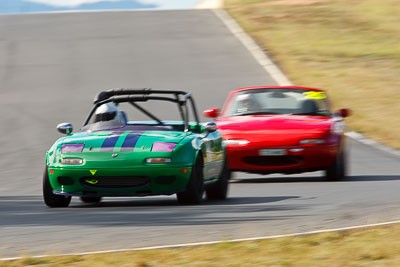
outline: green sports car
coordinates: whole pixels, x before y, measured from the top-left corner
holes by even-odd
[[[78,196],[84,203],[99,203],[103,197],[165,195],[177,194],[178,202],[186,204],[197,204],[202,202],[204,190],[208,199],[225,199],[227,195],[229,175],[227,167],[226,151],[216,124],[212,122],[200,124],[195,104],[190,92],[143,89],[115,89],[99,93],[95,99],[93,108],[80,131],[72,134],[72,125],[68,123],[60,123],[56,129],[67,136],[57,140],[46,154],[46,166],[43,178],[43,195],[45,204],[50,207],[68,207],[72,196]],[[170,111],[164,111],[161,105],[176,106],[173,110],[178,116],[179,120],[162,120],[153,112],[161,110],[162,115],[171,116]],[[127,121],[127,112],[135,111],[150,119],[141,121]],[[150,112],[142,105],[154,103]],[[195,121],[189,121],[189,116],[193,117]]]

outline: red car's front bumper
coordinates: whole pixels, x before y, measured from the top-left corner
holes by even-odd
[[[238,171],[267,174],[270,173],[299,173],[309,171],[323,170],[334,163],[337,154],[340,148],[336,145],[325,145],[286,147],[245,147],[231,146],[227,145],[229,168],[232,171]],[[260,149],[283,149],[286,151],[286,155],[274,156],[264,156],[260,155]]]

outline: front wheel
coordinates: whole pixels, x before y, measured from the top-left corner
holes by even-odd
[[[198,159],[197,159],[195,164],[192,169],[190,179],[186,189],[183,192],[177,193],[177,199],[179,203],[184,204],[199,204],[201,203],[203,199],[204,189],[203,166],[201,155],[198,155]]]
[[[43,176],[43,195],[44,201],[47,206],[52,208],[55,207],[68,207],[68,204],[69,206],[71,200],[71,196],[61,196],[53,194],[53,190],[50,183],[48,173],[48,169],[46,165],[46,167]]]
[[[344,150],[341,151],[341,152],[337,154],[336,158],[333,164],[326,169],[325,170],[325,176],[328,181],[338,181],[344,179],[346,175],[346,156]]]
[[[225,160],[223,168],[220,176],[218,180],[214,183],[208,186],[206,190],[206,194],[208,199],[211,200],[222,200],[226,199],[228,192],[228,184],[230,177],[230,171],[229,171],[227,162]]]

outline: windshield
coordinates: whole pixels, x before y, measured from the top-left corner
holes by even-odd
[[[258,115],[281,114],[305,115],[326,116],[330,116],[329,106],[326,100],[326,94],[321,91],[317,91],[298,89],[255,89],[243,91],[236,94],[226,110],[224,116]]]
[[[128,101],[116,103],[111,101],[93,108],[81,131],[92,130],[101,130],[110,129],[115,130],[122,127],[126,130],[144,130],[167,131],[184,131],[188,130],[194,132],[201,132],[201,128],[197,116],[193,102],[189,96],[187,103],[171,98],[173,100],[157,99],[157,95],[154,99],[148,99],[148,101]],[[194,119],[196,121],[189,121]]]

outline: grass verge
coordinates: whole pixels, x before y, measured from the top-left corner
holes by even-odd
[[[334,108],[347,107],[353,109],[353,116],[348,119],[349,127],[369,137],[400,149],[400,72],[400,6],[398,0],[234,0],[225,0],[226,9],[260,45],[296,85],[323,88],[327,90],[332,100]]]
[[[0,262],[0,266],[5,267],[36,266],[133,266],[141,267],[160,266],[205,266],[209,267],[232,266],[322,266],[330,267],[355,266],[400,266],[400,224],[382,227],[318,234],[305,236],[281,238],[261,241],[230,243],[173,249],[159,249],[155,250],[104,254],[81,256],[57,257],[51,257],[35,259],[27,258],[21,260]]]

